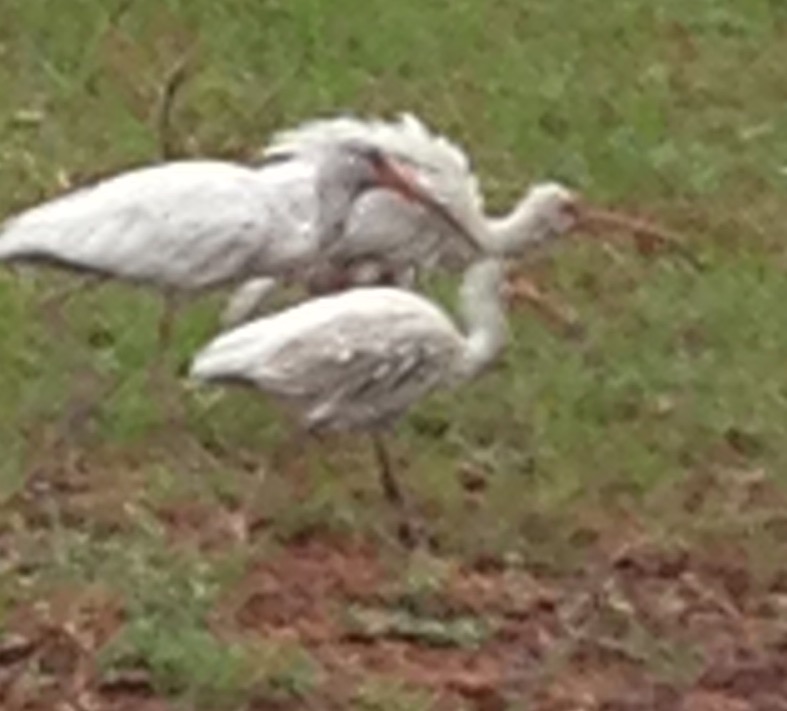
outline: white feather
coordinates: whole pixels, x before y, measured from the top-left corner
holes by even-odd
[[[485,216],[479,183],[466,152],[447,138],[432,131],[414,115],[404,113],[396,121],[366,120],[347,116],[309,121],[297,127],[277,133],[263,153],[265,158],[309,161],[313,154],[341,141],[365,141],[377,146],[412,167],[420,183],[443,203],[482,243],[488,253],[496,255],[538,257],[545,245],[567,230],[557,217],[576,197],[563,186],[547,183],[533,186],[506,216]],[[377,259],[386,265],[387,271],[401,275],[439,264],[453,269],[466,267],[469,255],[451,235],[452,229],[423,209],[387,191],[372,191],[356,202],[347,224],[347,230],[336,251],[336,257],[346,261]],[[405,279],[399,278],[396,283],[405,284]]]
[[[422,296],[399,289],[383,287],[371,287],[354,289],[310,300],[275,314],[261,318],[218,336],[195,357],[191,372],[192,377],[203,380],[243,377],[255,382],[262,381],[270,371],[270,361],[285,349],[297,344],[310,347],[308,357],[317,359],[316,347],[339,360],[362,340],[370,340],[366,326],[377,328],[381,323],[390,335],[390,324],[405,318],[409,323],[404,328],[400,322],[397,328],[408,331],[416,323],[428,325],[436,333],[454,335],[454,327],[447,315]]]
[[[379,147],[388,153],[416,166],[425,185],[436,194],[450,202],[466,202],[478,210],[483,210],[483,201],[477,178],[472,170],[469,158],[461,148],[446,137],[430,131],[424,123],[412,114],[404,113],[395,121],[386,121],[378,119],[364,120],[350,116],[309,121],[293,129],[285,130],[275,134],[270,144],[263,152],[264,157],[291,155],[307,156],[314,151],[342,141],[360,140]]]
[[[135,281],[185,289],[198,289],[222,284],[255,274],[273,274],[296,267],[312,256],[317,245],[311,211],[305,199],[314,188],[313,167],[300,162],[285,163],[268,172],[216,161],[181,161],[127,172],[35,207],[7,221],[0,231],[0,260],[41,260],[58,262]],[[296,184],[299,188],[297,196],[291,190]]]
[[[380,287],[360,288],[310,301],[220,335],[196,355],[190,372],[197,380],[246,381],[298,411],[307,427],[325,427],[341,429],[368,428],[389,424],[434,388],[453,384],[477,374],[499,354],[507,335],[499,295],[503,267],[493,259],[473,266],[466,275],[462,295],[463,309],[468,318],[466,335],[458,330],[444,311],[420,295],[404,290]]]

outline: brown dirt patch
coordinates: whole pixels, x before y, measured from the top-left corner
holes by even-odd
[[[215,612],[214,623],[230,635],[296,642],[309,651],[324,669],[326,681],[310,708],[341,708],[370,675],[433,691],[437,708],[506,709],[509,704],[530,701],[530,708],[554,711],[561,709],[736,711],[752,709],[787,709],[787,600],[778,585],[762,590],[746,579],[745,562],[732,550],[721,556],[704,557],[643,546],[609,562],[603,574],[572,580],[537,580],[524,571],[457,567],[429,604],[442,616],[472,615],[492,623],[489,635],[477,644],[436,645],[415,635],[407,638],[387,632],[358,636],[347,626],[346,611],[352,605],[392,611],[401,605],[401,584],[395,565],[367,541],[312,538],[287,545],[253,563],[243,581],[226,595]],[[110,685],[102,682],[94,666],[94,654],[123,620],[116,598],[101,588],[61,590],[43,605],[17,608],[8,621],[9,634],[0,649],[0,687],[5,709],[52,709],[62,701],[104,711],[162,711],[176,706],[154,696],[144,679],[122,678]]]
[[[501,565],[476,565],[456,560],[436,561],[447,576],[414,601],[405,581],[408,561],[366,539],[319,532],[255,554],[240,582],[225,592],[210,618],[211,627],[223,637],[295,643],[320,664],[324,680],[307,700],[286,702],[260,698],[246,705],[252,711],[279,709],[344,709],[369,679],[387,679],[432,694],[435,709],[493,711],[519,707],[544,711],[712,711],[787,710],[787,567],[778,561],[763,573],[761,564],[775,556],[752,556],[751,544],[729,535],[687,546],[655,544],[638,527],[624,521],[626,548],[615,547],[613,532],[600,529],[588,545],[588,567],[579,573],[552,578]],[[96,666],[97,653],[124,621],[118,595],[97,585],[73,585],[9,609],[0,643],[0,708],[12,710],[173,711],[178,703],[156,695],[145,675],[125,674],[108,684]],[[161,504],[156,514],[171,535],[171,544],[212,550],[241,545],[228,526],[227,511],[196,501]],[[736,516],[761,515],[762,526],[778,521],[782,499],[752,476],[734,486],[728,481],[724,500],[710,485],[702,487],[694,510],[706,517],[709,510]],[[458,620],[478,622],[484,633],[467,638],[433,635]],[[360,632],[349,618],[353,609],[372,611],[383,624]],[[118,519],[117,533],[127,526],[120,497],[109,499],[105,522]],[[91,491],[77,485],[68,503],[75,507]],[[767,540],[778,541],[778,527]]]
[[[351,603],[379,607],[395,605],[399,582],[371,545],[360,543],[328,543],[314,539],[289,546],[272,558],[258,563],[223,608],[240,630],[270,638],[295,639],[309,649],[329,673],[332,687],[352,688],[369,673],[407,681],[414,686],[432,689],[448,708],[463,702],[478,709],[505,708],[507,703],[529,698],[537,708],[707,708],[711,702],[722,708],[747,708],[746,704],[787,700],[787,619],[781,594],[765,590],[757,592],[747,583],[745,562],[736,554],[706,558],[643,547],[611,562],[604,574],[574,581],[538,581],[523,571],[458,569],[440,592],[441,615],[471,614],[494,623],[494,632],[478,646],[433,646],[423,640],[384,634],[359,639],[347,630],[343,614]]]

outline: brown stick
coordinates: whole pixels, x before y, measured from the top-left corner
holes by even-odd
[[[547,295],[529,278],[519,276],[508,283],[507,292],[509,298],[514,301],[521,299],[530,305],[551,326],[558,329],[561,334],[571,338],[576,338],[584,336],[584,329],[578,316],[572,307],[555,301]]]
[[[158,137],[160,157],[163,161],[173,160],[178,154],[172,120],[174,106],[179,93],[188,79],[192,56],[192,52],[186,52],[179,58],[166,74],[160,90],[158,104],[156,110],[156,128]]]
[[[679,257],[697,271],[702,271],[705,267],[700,261],[681,241],[676,235],[650,222],[613,211],[592,207],[584,206],[581,210],[581,226],[586,228],[595,233],[605,230],[623,231],[629,234],[634,240],[638,250],[643,254],[649,255],[661,251],[671,253]]]

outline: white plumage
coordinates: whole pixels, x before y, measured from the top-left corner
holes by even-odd
[[[297,267],[315,253],[319,242],[313,215],[304,211],[302,199],[291,199],[287,187],[294,183],[315,187],[314,168],[304,163],[289,162],[270,173],[218,161],[181,161],[131,171],[55,199],[7,221],[0,232],[0,260],[42,261],[166,288],[196,290],[217,286],[258,274],[273,274]]]
[[[427,128],[425,124],[411,114],[403,114],[397,121],[369,120],[347,117],[310,121],[294,128],[277,133],[263,152],[264,158],[282,160],[307,160],[316,151],[322,150],[338,141],[361,140],[384,150],[409,165],[419,183],[451,209],[461,222],[480,233],[486,230],[483,201],[477,176],[473,173],[468,155],[456,144]],[[438,251],[451,228],[417,206],[410,206],[396,196],[378,191],[370,191],[357,202],[348,220],[346,233],[337,256],[347,262],[367,258],[379,258],[393,272],[403,271],[412,266],[420,266]],[[491,235],[483,246],[490,247],[497,241],[495,235]]]
[[[416,119],[409,117],[399,123],[365,122],[349,119],[309,123],[293,131],[277,134],[268,153],[269,160],[256,168],[208,160],[181,161],[133,170],[39,205],[5,222],[0,229],[0,260],[38,260],[164,287],[189,290],[217,286],[253,275],[276,275],[312,268],[325,258],[315,238],[321,207],[320,162],[339,145],[355,142],[373,146],[419,170],[411,172],[419,184],[470,230],[476,228],[467,220],[467,204],[476,202],[464,154],[446,140],[431,134]],[[455,230],[427,210],[401,211],[411,200],[393,200],[389,189],[375,189],[360,197],[348,218],[345,238],[330,251],[341,261],[372,256],[411,266],[433,252],[437,241]],[[352,216],[369,214],[359,225]],[[440,179],[428,180],[430,169]]]
[[[455,385],[475,376],[495,359],[506,342],[507,327],[500,296],[504,268],[498,260],[490,259],[474,264],[466,273],[462,286],[461,303],[467,329],[462,333],[444,311],[424,297],[404,290],[384,287],[357,288],[305,302],[220,335],[195,356],[190,375],[197,380],[246,383],[266,393],[299,415],[305,429],[365,430],[376,434],[393,423],[433,389]],[[391,500],[401,506],[402,498],[380,438],[376,438],[383,487]]]
[[[564,232],[580,227],[596,232],[605,229],[624,229],[677,251],[681,248],[668,235],[646,224],[592,208],[570,189],[555,183],[540,183],[527,190],[507,215],[486,216],[483,195],[467,154],[457,144],[434,132],[412,114],[402,114],[396,121],[368,120],[346,117],[311,121],[276,134],[262,153],[263,157],[280,163],[310,161],[310,156],[340,141],[359,140],[376,146],[410,166],[417,182],[449,208],[452,215],[480,240],[482,248],[488,255],[535,259],[544,254]],[[398,285],[411,284],[414,273],[440,263],[452,269],[464,268],[475,255],[460,247],[459,241],[450,239],[452,227],[428,211],[388,191],[368,191],[353,206],[342,238],[328,254],[324,253],[301,278],[319,287],[321,283],[368,284],[382,277]],[[230,325],[246,318],[275,287],[270,283],[261,281],[244,286],[234,297],[224,317]]]
[[[308,428],[348,429],[385,423],[446,378],[452,369],[444,371],[440,367],[444,362],[453,367],[459,356],[459,341],[449,319],[431,304],[415,294],[391,288],[378,287],[352,290],[312,300],[276,315],[254,322],[222,336],[197,357],[192,372],[195,378],[207,380],[245,380],[284,402],[298,407]]]
[[[296,127],[276,133],[261,155],[268,159],[292,159],[309,160],[310,156],[335,144],[347,141],[361,141],[375,146],[389,154],[410,164],[422,185],[445,204],[463,213],[458,216],[462,219],[478,220],[484,207],[477,176],[473,173],[469,158],[461,148],[446,137],[433,132],[421,121],[411,114],[402,114],[396,122],[377,119],[364,120],[349,116],[308,121]],[[405,206],[399,199],[387,200],[392,197],[371,192],[355,206],[354,216],[349,219],[348,232],[352,234],[354,218],[359,221],[355,227],[360,241],[375,221],[374,211],[383,210],[388,218]],[[416,209],[403,216],[409,223],[415,216],[428,217],[420,210]],[[432,230],[447,227],[430,221]]]
[[[416,118],[407,114],[396,121],[363,121],[348,117],[310,122],[275,135],[260,166],[249,167],[218,161],[182,161],[133,170],[36,206],[0,226],[0,260],[48,263],[159,287],[169,292],[202,290],[259,277],[233,297],[224,319],[229,324],[246,319],[273,288],[267,278],[304,280],[318,291],[352,283],[372,283],[385,277],[403,285],[414,270],[436,260],[441,251],[459,255],[462,264],[472,256],[469,249],[446,246],[457,242],[455,226],[432,210],[388,189],[371,189],[360,195],[350,207],[342,236],[327,247],[318,237],[321,210],[320,167],[325,155],[348,142],[374,146],[404,167],[412,179],[491,253],[514,252],[543,239],[543,231],[531,222],[527,198],[507,218],[484,220],[478,182],[463,151],[444,137],[432,133]],[[565,201],[574,197],[561,188]]]
[[[397,121],[369,120],[347,117],[309,121],[295,128],[277,133],[262,153],[265,158],[283,161],[287,159],[308,160],[311,154],[341,141],[359,140],[376,146],[409,165],[422,186],[448,206],[458,218],[481,236],[484,248],[491,254],[501,256],[519,256],[548,240],[553,234],[540,229],[542,221],[533,221],[533,203],[540,193],[576,206],[578,199],[574,192],[555,183],[545,183],[529,188],[507,215],[487,216],[478,177],[473,171],[470,158],[459,145],[432,131],[412,114],[402,114]],[[450,250],[456,246],[456,241],[443,239],[451,228],[417,205],[408,204],[395,194],[369,191],[354,205],[341,246],[343,253],[355,257],[370,254],[373,245],[386,248],[378,250],[383,258],[394,258],[398,249],[406,254],[405,265],[420,265],[427,254],[433,254],[439,246]]]
[[[385,424],[434,387],[457,378],[461,370],[461,337],[445,314],[421,296],[395,288],[368,287],[314,299],[274,315],[250,323],[220,336],[196,357],[191,373],[200,380],[246,381],[287,404],[297,407],[307,428],[347,429]]]
[[[330,181],[323,179],[325,159],[347,145],[366,145],[406,165],[398,165],[413,182],[413,188],[430,197],[432,204],[414,212],[421,220],[439,204],[442,212],[431,216],[444,235],[455,238],[457,222],[471,232],[478,228],[466,220],[465,195],[451,195],[444,187],[457,173],[444,173],[448,178],[431,184],[409,168],[409,155],[391,152],[411,143],[426,160],[444,153],[461,167],[461,153],[453,149],[437,150],[448,142],[438,138],[430,139],[414,120],[402,124],[401,136],[392,126],[385,133],[386,140],[378,140],[378,131],[332,130],[331,140],[307,138],[324,134],[309,124],[301,128],[306,139],[296,152],[284,134],[275,139],[268,162],[256,167],[206,160],[181,161],[133,170],[36,206],[0,226],[0,260],[46,262],[178,290],[210,288],[251,276],[288,276],[308,273],[331,255],[342,262],[370,255],[383,258],[387,254],[411,264],[434,249],[433,239],[415,249],[406,225],[393,210],[392,223],[359,236],[348,230],[353,214],[369,194],[373,203],[388,204],[390,186],[371,187],[350,206],[342,238],[329,245],[321,244],[317,233]],[[396,206],[416,201],[409,193]],[[338,120],[333,128],[338,129],[346,120]]]
[[[7,221],[0,229],[0,261],[50,264],[75,270],[158,287],[169,297],[159,327],[161,350],[170,336],[174,293],[203,290],[262,275],[286,278],[309,269],[317,257],[340,242],[355,201],[370,189],[396,191],[407,201],[418,201],[453,226],[451,236],[462,238],[477,251],[476,239],[440,202],[418,185],[380,148],[358,139],[350,139],[317,148],[303,161],[285,161],[266,170],[213,161],[183,161],[131,171],[51,201]]]
[[[548,200],[561,202],[570,207],[578,202],[576,195],[565,187],[550,183],[538,185],[528,191],[509,214],[501,217],[485,217],[483,197],[468,156],[456,143],[431,131],[412,114],[404,114],[395,121],[369,120],[347,117],[309,121],[295,128],[277,133],[262,153],[264,160],[273,161],[271,167],[310,162],[313,155],[340,141],[357,140],[379,147],[411,168],[415,180],[447,207],[467,229],[477,235],[483,249],[491,255],[518,256],[536,254],[539,248],[552,242],[551,237],[566,231],[562,228],[556,231],[543,221],[540,204]],[[371,190],[358,199],[349,215],[344,236],[328,254],[324,254],[299,276],[318,292],[324,283],[366,285],[384,278],[398,285],[411,285],[415,272],[443,261],[455,268],[466,266],[473,255],[451,237],[452,227],[429,212],[389,191]],[[223,316],[225,325],[234,325],[248,318],[275,288],[273,280],[259,279],[243,286],[232,298]],[[302,212],[309,213],[309,189],[307,183],[292,183],[290,197],[304,206]]]

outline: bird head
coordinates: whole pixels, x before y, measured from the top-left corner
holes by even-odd
[[[627,215],[619,211],[601,208],[593,205],[578,193],[558,183],[551,182],[534,185],[522,201],[519,209],[528,236],[526,240],[516,239],[507,245],[501,245],[502,250],[512,255],[525,250],[527,244],[537,244],[541,242],[550,242],[554,239],[574,232],[600,239],[606,239],[621,232],[633,239],[638,249],[643,253],[666,252],[673,254],[696,269],[701,269],[699,262],[681,242],[679,238],[656,224]]]
[[[543,232],[545,238],[557,237],[572,231],[577,228],[582,220],[582,203],[578,194],[559,183],[549,182],[535,185],[531,188],[526,197],[525,202],[538,225],[539,231]]]
[[[331,172],[332,178],[356,199],[369,190],[380,189],[392,191],[408,202],[422,206],[450,227],[451,234],[469,247],[474,254],[482,253],[481,240],[475,230],[467,225],[465,220],[459,218],[447,204],[424,185],[415,169],[408,165],[406,160],[390,153],[375,145],[357,140],[349,140],[336,145]]]

